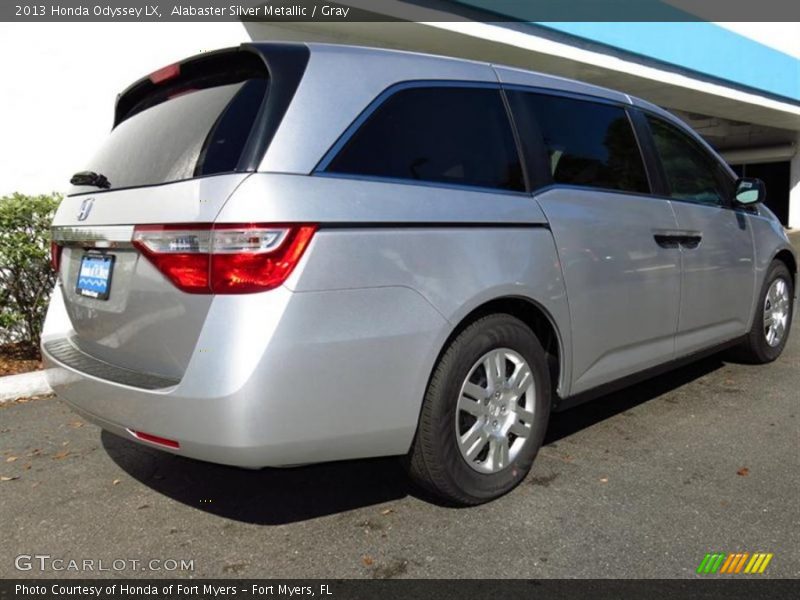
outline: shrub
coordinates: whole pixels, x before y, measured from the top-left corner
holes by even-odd
[[[0,345],[14,343],[28,347],[31,356],[38,356],[38,347],[48,299],[56,278],[49,261],[50,227],[53,215],[61,199],[59,194],[31,196],[16,193],[0,198]]]

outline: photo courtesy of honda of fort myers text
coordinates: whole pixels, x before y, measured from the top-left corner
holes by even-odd
[[[798,337],[792,333],[800,221],[800,11],[793,3],[671,0],[596,2],[419,1],[108,3],[44,0],[0,5],[0,360],[0,596],[10,598],[314,598],[530,596],[787,597],[794,592],[800,571]]]

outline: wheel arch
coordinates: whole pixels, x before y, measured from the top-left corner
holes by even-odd
[[[792,282],[796,294],[797,284],[796,286],[797,272],[797,265],[796,258],[790,250],[784,248],[777,252],[773,258],[773,261],[777,260],[785,264],[792,278]]]
[[[511,295],[494,298],[486,301],[474,308],[456,323],[442,345],[431,370],[431,375],[439,360],[450,344],[464,329],[477,320],[490,314],[505,313],[520,319],[534,332],[545,351],[553,387],[553,401],[557,402],[567,383],[567,370],[565,366],[565,344],[555,320],[546,308],[531,298]]]

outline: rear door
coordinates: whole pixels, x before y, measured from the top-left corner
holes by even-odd
[[[53,235],[60,257],[59,286],[72,327],[68,342],[85,353],[113,365],[171,378],[180,378],[187,365],[213,296],[182,292],[132,245],[135,226],[153,224],[169,226],[212,223],[224,203],[248,174],[243,162],[254,142],[254,132],[267,102],[268,73],[261,55],[243,49],[205,55],[165,68],[134,84],[118,100],[115,126],[94,156],[84,166],[70,194],[62,203],[54,219]]]
[[[648,115],[647,120],[663,172],[665,191],[671,197],[681,235],[682,285],[680,315],[676,346],[677,355],[684,355],[742,335],[748,328],[755,285],[752,228],[745,215],[732,209],[729,202],[733,192],[733,180],[719,161],[696,140],[686,132],[656,116]]]
[[[626,108],[615,103],[514,89],[506,90],[535,185],[535,197],[547,215],[557,246],[566,285],[572,325],[573,354],[572,395],[673,358],[680,294],[679,248],[674,244],[664,242],[663,234],[678,227],[669,200],[652,196],[648,176]]]

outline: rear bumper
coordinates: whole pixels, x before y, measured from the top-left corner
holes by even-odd
[[[89,420],[112,432],[148,446],[131,433],[136,430],[179,442],[177,449],[153,445],[166,451],[211,462],[254,468],[406,453],[411,443],[431,366],[448,330],[447,322],[422,296],[406,287],[314,292],[293,292],[284,287],[259,295],[215,296],[188,366],[180,381],[169,387],[147,389],[103,378],[102,373],[79,367],[64,354],[48,350],[63,345],[73,336],[58,288],[53,296],[43,335],[43,354],[48,381],[55,392]]]

